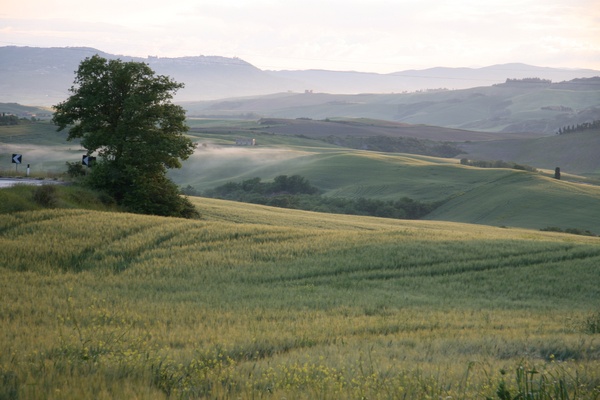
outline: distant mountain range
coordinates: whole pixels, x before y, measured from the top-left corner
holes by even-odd
[[[423,70],[410,70],[387,74],[317,70],[281,71],[262,70],[241,59],[215,56],[200,56],[171,58],[153,57],[141,58],[110,54],[92,48],[80,47],[48,48],[6,46],[0,48],[0,102],[13,103],[41,106],[51,106],[67,98],[74,79],[74,74],[80,62],[87,57],[97,54],[109,59],[133,60],[147,63],[156,73],[169,76],[186,85],[176,96],[176,101],[193,101],[289,92],[318,92],[344,94],[371,93],[399,93],[441,88],[460,89],[497,84],[507,80],[535,77],[557,82],[600,75],[600,71],[584,69],[559,69],[538,67],[522,64],[512,64],[496,65],[483,68],[435,68]]]

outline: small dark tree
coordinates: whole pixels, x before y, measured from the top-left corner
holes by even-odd
[[[66,162],[67,168],[67,175],[72,178],[79,178],[83,176],[86,174],[84,166],[79,162]]]
[[[81,145],[91,154],[97,151],[99,160],[90,172],[87,181],[91,186],[107,193],[127,209],[134,212],[170,216],[190,216],[193,207],[187,199],[180,196],[178,188],[166,177],[167,168],[181,168],[180,160],[185,160],[193,153],[195,146],[184,134],[188,128],[185,124],[185,112],[181,107],[170,103],[173,95],[182,85],[165,76],[157,75],[144,63],[109,60],[96,55],[82,61],[77,71],[74,86],[70,89],[71,95],[67,100],[55,106],[53,120],[59,131],[69,127],[68,140],[81,138]]]
[[[555,170],[554,178],[559,180],[561,179],[561,175],[560,168],[558,167],[556,167]]]

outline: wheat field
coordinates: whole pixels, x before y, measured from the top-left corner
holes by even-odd
[[[406,221],[312,213],[192,197],[203,218],[195,221],[117,213],[80,210],[44,210],[4,214],[0,220],[0,398],[48,399],[115,398],[306,399],[547,399],[600,398],[600,350],[598,346],[600,238],[432,221]]]

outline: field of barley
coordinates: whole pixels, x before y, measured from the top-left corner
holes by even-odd
[[[600,398],[600,238],[435,221],[406,221],[312,213],[192,197],[203,218],[197,221],[77,209],[52,209],[3,214],[0,223],[0,399],[101,399],[124,398],[165,399],[586,399]]]

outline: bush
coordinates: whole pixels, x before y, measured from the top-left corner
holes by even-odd
[[[78,178],[86,175],[86,173],[85,169],[81,163],[77,162],[66,162],[67,168],[67,175],[72,178]]]
[[[124,195],[121,204],[130,212],[163,216],[190,218],[196,218],[200,216],[194,206],[187,198],[180,195],[178,187],[171,181],[167,178],[161,175],[157,175],[151,179],[146,177],[135,182]]]
[[[42,185],[38,187],[33,191],[33,201],[43,207],[51,208],[56,206],[58,202],[58,197],[56,191],[56,187],[53,185]]]
[[[199,196],[200,194],[200,192],[195,188],[190,185],[185,186],[187,187],[181,187],[180,189],[180,193],[184,195],[193,196]]]

